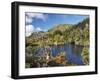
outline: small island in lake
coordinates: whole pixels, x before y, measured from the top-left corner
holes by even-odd
[[[36,68],[47,67],[51,67],[74,66],[80,66],[89,65],[89,43],[90,45],[89,36],[89,17],[88,15],[84,15],[66,14],[61,14],[43,13],[27,13],[29,12],[25,13],[26,21],[25,19],[26,27],[25,46],[25,68]]]

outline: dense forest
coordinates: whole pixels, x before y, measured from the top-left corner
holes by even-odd
[[[37,32],[33,32],[31,36],[27,37],[26,38],[26,68],[36,67],[40,67],[57,66],[70,66],[75,65],[77,64],[69,63],[65,60],[65,54],[66,53],[62,52],[56,56],[54,57],[46,50],[49,48],[51,47],[49,46],[55,45],[59,45],[66,44],[71,43],[69,44],[79,45],[85,47],[82,50],[81,57],[82,55],[82,59],[84,63],[84,65],[88,65],[89,63],[89,18],[87,18],[82,21],[78,23],[73,25],[71,24],[60,24],[53,27],[47,31],[46,32],[42,31]],[[40,56],[37,56],[34,51],[38,48],[36,47],[38,47],[46,49],[44,50],[44,54]]]

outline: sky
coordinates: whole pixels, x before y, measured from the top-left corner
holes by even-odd
[[[30,12],[26,12],[25,15],[25,20],[26,32],[26,36],[30,36],[33,32],[44,31],[48,31],[48,29],[49,29],[60,24],[76,24],[81,21],[88,17],[89,16],[83,15],[69,14],[57,14],[53,13],[55,14],[51,13],[38,13]]]

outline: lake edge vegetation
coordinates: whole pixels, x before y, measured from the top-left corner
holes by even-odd
[[[83,62],[84,62],[84,65],[89,65],[89,42],[90,44],[89,35],[89,18],[87,18],[82,21],[74,25],[66,24],[60,24],[50,29],[46,32],[41,31],[39,32],[33,32],[31,36],[27,37],[26,38],[26,43],[25,47],[26,47],[25,51],[26,55],[25,60],[26,58],[25,63],[26,61],[25,66],[27,68],[40,67],[44,67],[61,66],[74,66],[77,64],[69,63],[69,62],[65,60],[65,52],[62,52],[57,55],[58,56],[53,57],[52,54],[51,54],[46,50],[52,45],[57,45],[66,44],[68,43],[77,45],[84,46],[84,47],[81,54]],[[36,54],[34,54],[35,49],[36,50],[35,46],[37,46],[41,48],[44,48],[45,49],[44,54],[43,56],[36,56]]]

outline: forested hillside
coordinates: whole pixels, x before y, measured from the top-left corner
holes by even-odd
[[[47,32],[41,32],[43,31],[37,32],[33,32],[33,33],[30,37],[26,37],[26,45],[37,45],[41,43],[41,40],[43,40],[43,41],[48,43],[49,45],[56,44],[57,44],[72,43],[78,45],[82,45],[86,46],[84,45],[89,45],[89,18],[87,18],[82,21],[74,25],[65,24],[61,24],[54,27],[53,26],[51,30],[50,28]]]
[[[72,66],[77,65],[78,61],[80,61],[80,66],[81,64],[85,65],[89,65],[89,18],[88,18],[84,19],[85,20],[79,22],[79,23],[73,25],[67,24],[60,24],[56,26],[52,27],[52,28],[45,32],[41,31],[37,32],[33,32],[31,36],[27,37],[26,38],[26,51],[25,49],[26,57],[26,68],[39,67],[57,66]],[[77,54],[80,51],[81,52],[78,57],[76,53],[76,56],[74,58],[71,53],[68,51],[71,50],[73,50],[73,47],[70,48],[65,44],[72,44],[74,46],[80,46],[82,47],[82,50],[77,49],[77,50],[76,51],[76,47],[74,48],[74,52],[77,51]],[[78,60],[77,63],[71,62],[70,61],[74,60],[72,59],[77,60]],[[70,60],[67,56],[69,55],[71,59]],[[59,52],[56,52],[60,50],[63,50]],[[54,53],[57,56],[53,56]],[[69,48],[69,50],[65,50]],[[80,60],[79,58],[80,55]],[[65,48],[66,45],[66,49]],[[55,53],[54,51],[55,49]],[[69,52],[70,54],[68,54]],[[76,57],[78,58],[75,58]]]

